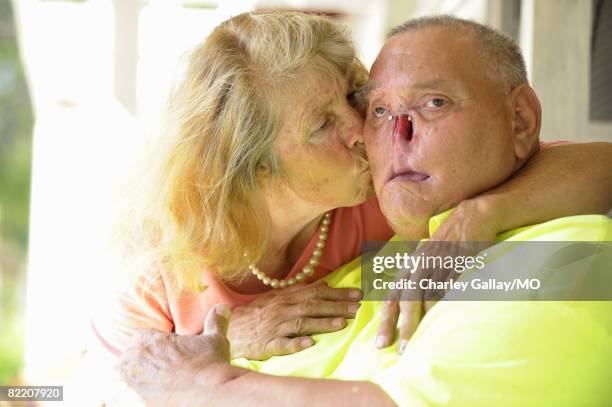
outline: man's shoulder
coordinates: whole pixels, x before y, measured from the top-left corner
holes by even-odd
[[[608,241],[612,240],[612,220],[604,215],[579,215],[554,219],[543,223],[524,227],[503,233],[498,236],[498,240],[519,241]]]

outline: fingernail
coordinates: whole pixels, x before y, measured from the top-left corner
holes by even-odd
[[[231,310],[229,306],[230,305],[225,304],[218,304],[216,307],[216,313],[226,319],[230,318]]]
[[[339,327],[343,326],[344,322],[344,318],[336,318],[332,320],[332,325],[338,327]]]
[[[361,296],[362,295],[360,290],[351,290],[349,293],[349,298],[355,299],[359,299]]]
[[[356,313],[358,310],[360,306],[360,304],[358,303],[353,303],[348,306],[348,311],[351,313]]]
[[[302,348],[307,348],[311,346],[312,346],[312,339],[308,338],[305,338],[300,341],[300,346],[301,344]]]
[[[382,335],[378,335],[375,341],[375,346],[380,349],[381,348],[383,348],[386,342],[386,337]]]
[[[408,342],[407,340],[401,339],[399,343],[399,353],[402,354]]]

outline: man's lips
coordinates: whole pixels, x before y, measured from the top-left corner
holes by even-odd
[[[390,177],[389,177],[388,181],[404,181],[421,182],[425,181],[431,177],[426,174],[408,169],[400,171],[391,173]]]

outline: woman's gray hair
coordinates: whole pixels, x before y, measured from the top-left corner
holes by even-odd
[[[270,232],[270,215],[260,187],[261,176],[282,180],[285,174],[276,153],[276,141],[286,118],[286,110],[292,109],[291,98],[307,81],[308,75],[326,75],[333,80],[347,82],[349,93],[366,82],[368,73],[357,57],[354,46],[346,29],[328,18],[296,12],[245,12],[220,24],[191,54],[184,78],[174,89],[167,107],[166,122],[163,133],[143,164],[145,173],[135,180],[142,191],[127,212],[122,228],[134,255],[134,271],[151,269],[148,264],[160,264],[169,280],[193,291],[202,291],[202,269],[214,270],[224,281],[238,281],[248,274],[248,265],[257,262],[266,251]]]
[[[528,82],[524,58],[518,45],[509,36],[486,25],[470,20],[464,19],[450,15],[436,15],[411,19],[393,28],[389,33],[387,38],[409,32],[413,32],[424,28],[439,27],[466,31],[473,36],[476,45],[488,67],[488,75],[491,80],[502,83],[506,92],[510,92],[515,87]]]

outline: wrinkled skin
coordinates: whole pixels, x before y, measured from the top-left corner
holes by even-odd
[[[186,336],[149,329],[138,331],[132,339],[131,344],[121,357],[117,369],[123,379],[131,389],[141,396],[147,405],[156,406],[192,406],[197,399],[203,405],[207,404],[206,395],[213,396],[213,391],[232,378],[228,340],[224,337],[228,325],[229,307],[223,304],[219,304],[211,310],[207,316],[203,334],[193,336]]]
[[[314,341],[308,335],[324,332],[334,332],[346,327],[346,318],[354,318],[359,306],[358,302],[362,296],[360,290],[345,288],[330,288],[322,280],[306,286],[296,286],[272,291],[247,304],[234,308],[230,322],[228,336],[231,346],[231,352],[234,358],[243,357],[251,359],[262,360],[277,355],[283,355],[297,352],[313,345]]]

